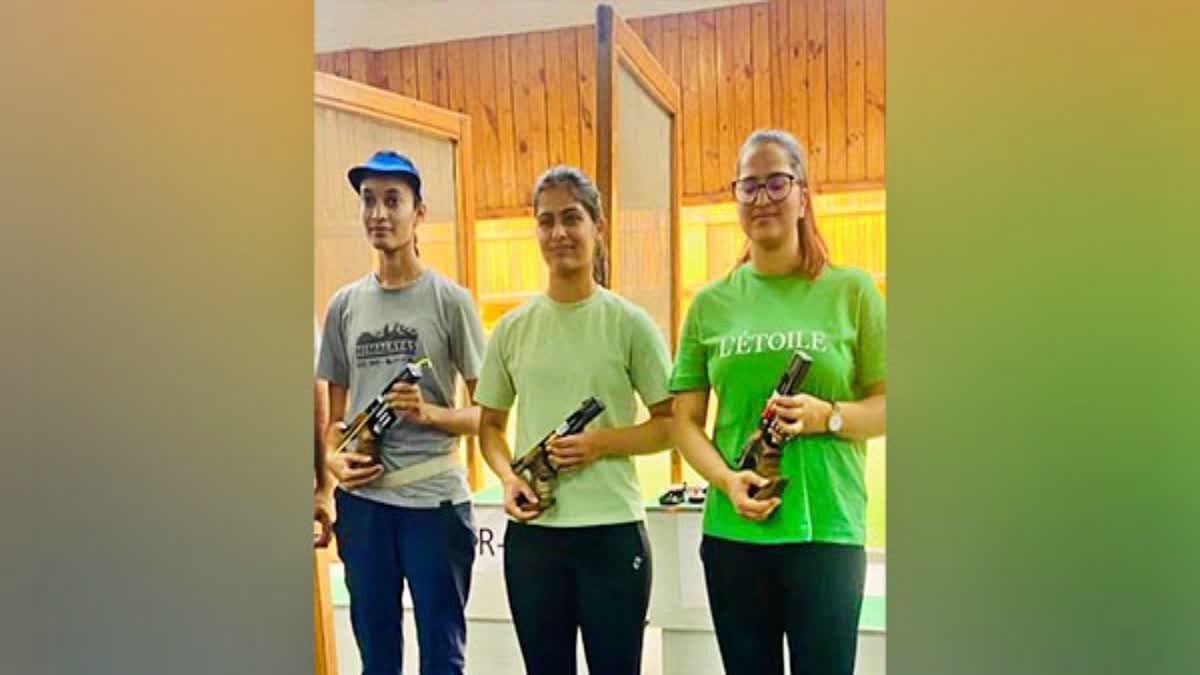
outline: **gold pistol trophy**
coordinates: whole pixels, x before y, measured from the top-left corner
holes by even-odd
[[[426,357],[416,361],[407,363],[398,375],[391,380],[378,396],[373,399],[366,408],[352,420],[335,452],[344,452],[365,428],[375,440],[381,439],[384,432],[399,420],[400,414],[386,405],[385,397],[397,383],[416,384],[423,378],[422,367],[430,363]],[[369,453],[373,459],[373,463],[379,463],[378,446],[371,442]]]
[[[778,474],[782,455],[782,447],[786,440],[779,438],[772,428],[776,419],[774,404],[768,403],[761,414],[758,426],[743,445],[736,464],[736,470],[752,470],[768,480],[768,484],[759,488],[751,487],[747,494],[754,499],[766,500],[780,495],[791,479]],[[812,364],[812,359],[802,351],[796,349],[788,366],[774,391],[775,394],[791,396],[797,393]]]
[[[540,513],[553,506],[555,499],[553,495],[558,469],[551,461],[548,445],[556,438],[577,434],[605,410],[605,405],[593,396],[581,403],[580,407],[568,416],[566,420],[544,438],[529,451],[511,463],[512,471],[525,478],[537,495],[539,502],[535,505],[529,503],[522,494],[517,496],[517,504],[523,510],[536,510]]]

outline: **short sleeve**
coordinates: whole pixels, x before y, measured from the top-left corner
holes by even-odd
[[[345,340],[344,311],[347,304],[347,293],[343,292],[335,295],[328,305],[317,365],[317,376],[332,383],[348,389],[350,376]]]
[[[701,337],[699,312],[700,298],[696,298],[690,307],[686,316],[669,385],[670,391],[676,392],[709,388],[710,384],[708,377],[708,351]]]
[[[450,309],[449,316],[450,351],[454,365],[464,380],[478,380],[483,363],[485,338],[479,314],[468,292],[462,289],[456,289],[453,305]]]
[[[657,326],[646,312],[638,308],[632,315],[632,325],[629,361],[629,371],[632,383],[641,398],[644,405],[648,408],[669,398],[668,380],[670,375],[670,361],[669,350]]]
[[[858,327],[856,361],[857,369],[855,381],[861,391],[886,379],[886,314],[885,303],[875,284],[868,279],[864,285],[858,303],[857,329]]]
[[[511,408],[516,395],[515,388],[504,351],[507,322],[501,320],[497,325],[486,347],[483,363],[476,386],[474,394],[475,401],[482,406],[498,410],[507,410]]]

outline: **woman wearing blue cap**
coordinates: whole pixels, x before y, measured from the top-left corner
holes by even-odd
[[[406,156],[382,150],[347,175],[359,198],[364,233],[376,254],[376,270],[338,290],[328,304],[317,374],[329,383],[329,431],[325,438],[327,466],[337,479],[335,533],[350,595],[352,623],[365,674],[401,673],[403,646],[401,597],[407,581],[415,610],[421,674],[459,674],[464,671],[465,613],[475,542],[468,485],[455,449],[458,436],[476,433],[480,409],[453,407],[454,378],[461,377],[472,392],[482,363],[483,330],[468,291],[422,264],[417,251],[417,230],[426,213],[418,170]],[[396,384],[386,396],[387,405],[400,413],[400,419],[377,439],[364,431],[350,452],[331,452],[341,443],[348,423],[371,403],[407,365],[426,361],[419,384]]]

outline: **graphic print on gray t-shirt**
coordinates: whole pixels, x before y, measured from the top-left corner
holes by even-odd
[[[356,367],[362,368],[383,364],[389,365],[395,363],[405,364],[415,359],[419,338],[417,330],[397,322],[385,325],[379,332],[361,332],[355,342]]]
[[[408,362],[428,357],[430,363],[419,386],[425,402],[444,407],[452,406],[456,373],[468,380],[477,379],[482,357],[483,335],[478,313],[466,290],[436,272],[427,269],[416,281],[401,289],[384,289],[372,273],[340,289],[329,302],[317,375],[347,389],[346,423],[367,406]],[[457,449],[457,437],[433,427],[407,423],[403,419],[386,432],[380,444],[382,462],[390,472]],[[458,503],[470,499],[464,471],[460,468],[400,488],[365,488],[352,491],[358,495],[392,504],[410,507],[434,507],[446,499]]]

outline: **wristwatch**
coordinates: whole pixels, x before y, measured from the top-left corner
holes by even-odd
[[[843,419],[839,407],[839,403],[835,401],[832,404],[831,412],[827,422],[827,427],[829,432],[835,434],[839,433],[843,426]]]

